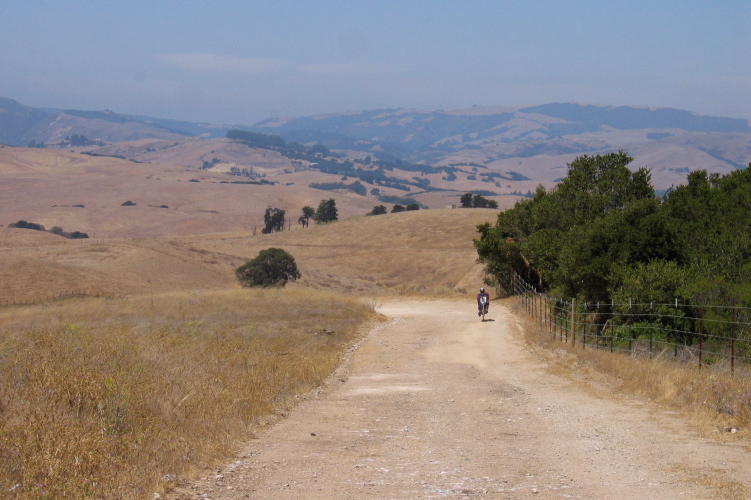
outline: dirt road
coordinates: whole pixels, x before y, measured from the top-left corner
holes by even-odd
[[[743,498],[751,489],[751,456],[740,444],[720,445],[693,435],[679,419],[643,404],[595,397],[568,381],[547,373],[544,365],[519,340],[517,318],[506,308],[495,305],[484,324],[472,313],[472,304],[448,301],[397,301],[384,303],[381,310],[390,320],[377,328],[352,352],[348,363],[329,388],[295,408],[287,418],[249,443],[233,462],[199,482],[174,492],[169,498],[182,499],[205,498],[216,499],[273,498],[287,499],[432,498],[573,498],[604,499]]]

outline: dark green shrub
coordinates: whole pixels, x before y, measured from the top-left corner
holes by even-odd
[[[245,264],[237,268],[235,272],[237,278],[243,287],[272,287],[277,286],[281,287],[285,286],[288,281],[293,281],[301,277],[301,275],[296,265],[294,258],[287,252],[281,249],[275,248],[270,248],[261,251],[257,257],[249,261]]]
[[[377,215],[386,214],[387,210],[385,206],[383,205],[379,205],[373,207],[372,211],[365,215]]]

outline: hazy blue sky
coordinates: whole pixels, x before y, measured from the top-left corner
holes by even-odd
[[[705,114],[751,119],[751,0],[556,1],[328,0],[288,1],[100,0],[96,1],[0,0],[0,94],[31,106],[101,110],[231,124],[249,124],[271,116],[294,116],[353,110],[406,107],[433,110],[485,105],[509,106],[564,102],[680,108]]]

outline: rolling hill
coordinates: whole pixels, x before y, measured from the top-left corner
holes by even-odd
[[[136,294],[238,288],[233,270],[266,248],[276,247],[285,249],[294,256],[303,276],[299,281],[288,286],[300,286],[358,295],[411,292],[422,293],[467,293],[481,282],[481,271],[472,242],[478,224],[493,221],[498,212],[487,209],[462,209],[407,212],[370,217],[356,217],[329,224],[271,234],[255,234],[247,229],[224,233],[214,233],[211,223],[200,219],[193,222],[207,233],[175,237],[127,238],[117,237],[70,240],[45,232],[12,228],[0,228],[0,267],[4,286],[0,291],[0,304],[25,300],[39,300],[56,295],[79,292],[117,297]]]
[[[293,156],[235,146],[222,139],[232,128],[282,136],[288,143],[321,144],[335,153],[338,162],[385,162],[390,177],[413,186],[408,192],[390,190],[388,186],[372,184],[366,189],[378,188],[387,196],[408,196],[426,206],[444,206],[447,199],[468,190],[495,197],[532,192],[539,183],[549,187],[566,174],[567,164],[578,156],[625,150],[635,158],[632,168],[650,167],[654,186],[659,190],[684,183],[688,172],[699,169],[722,174],[747,166],[751,157],[751,127],[746,120],[698,115],[684,110],[556,103],[519,107],[478,106],[448,111],[426,111],[410,109],[373,110],[305,117],[268,119],[253,125],[233,127],[118,114],[111,111],[45,110],[27,107],[10,99],[0,98],[0,142],[21,147],[33,142],[69,149],[183,167],[204,168],[220,172],[236,167],[257,170],[268,175],[285,174],[299,170],[309,170],[310,183],[333,183],[352,173],[339,171],[333,178],[315,175],[314,160],[295,165]],[[66,139],[73,134],[83,135],[93,143],[73,148]],[[415,183],[415,171],[422,179]]]
[[[12,146],[28,146],[32,141],[49,145],[65,145],[66,137],[75,134],[83,135],[93,141],[101,141],[111,143],[150,138],[177,138],[194,136],[223,137],[228,127],[199,123],[192,123],[146,117],[119,114],[109,110],[101,111],[66,110],[33,108],[22,104],[12,99],[0,97],[0,143]]]
[[[95,238],[126,237],[168,237],[263,228],[263,213],[267,206],[286,210],[295,224],[303,206],[317,207],[320,200],[335,197],[341,218],[362,215],[371,210],[376,200],[347,192],[333,193],[310,188],[303,182],[295,182],[293,174],[288,175],[285,183],[263,183],[222,173],[160,164],[140,163],[119,158],[85,155],[57,150],[0,147],[0,211],[5,225],[21,220],[42,224],[47,228],[57,226],[69,231],[82,231]],[[129,200],[133,205],[122,206]]]
[[[296,258],[303,273],[300,285],[361,295],[403,290],[444,291],[471,287],[480,280],[473,244],[477,224],[494,220],[497,210],[428,210],[364,217],[376,200],[348,192],[332,193],[306,187],[306,182],[289,184],[232,183],[235,178],[224,173],[71,153],[67,151],[0,147],[0,214],[0,273],[4,285],[0,291],[0,304],[15,300],[32,300],[79,291],[116,296],[156,292],[237,288],[233,270],[265,248],[277,246],[288,249]],[[303,205],[315,206],[330,194],[335,198],[341,221],[302,229],[295,223]],[[261,234],[263,214],[267,205],[287,209],[292,217],[291,230],[267,235]],[[49,232],[7,227],[20,220],[89,234],[89,239],[70,240]],[[287,179],[304,179],[309,172],[286,173]]]
[[[396,157],[437,167],[450,166],[463,168],[475,166],[508,176],[520,175],[544,184],[553,183],[565,175],[567,164],[578,156],[625,150],[635,158],[633,168],[651,167],[656,188],[663,189],[683,183],[687,172],[699,169],[722,173],[745,167],[751,158],[751,127],[746,120],[706,116],[675,109],[653,109],[624,106],[614,107],[561,103],[514,108],[478,107],[448,111],[425,111],[404,109],[368,111],[297,118],[267,120],[254,125],[255,130],[278,134],[291,140],[319,142],[338,151],[356,150],[360,156]]]

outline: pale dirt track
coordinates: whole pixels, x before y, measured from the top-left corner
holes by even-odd
[[[328,388],[304,401],[285,419],[244,446],[237,458],[201,481],[176,490],[169,497],[175,499],[207,498],[212,499],[275,498],[285,499],[498,498],[674,499],[743,498],[743,494],[724,497],[707,485],[719,481],[751,486],[751,456],[739,444],[717,444],[696,436],[677,418],[644,404],[594,396],[570,382],[546,372],[545,365],[520,342],[516,317],[504,307],[494,306],[485,324],[472,313],[472,303],[449,301],[387,301],[380,309],[390,320],[376,328],[351,354],[350,360]]]

